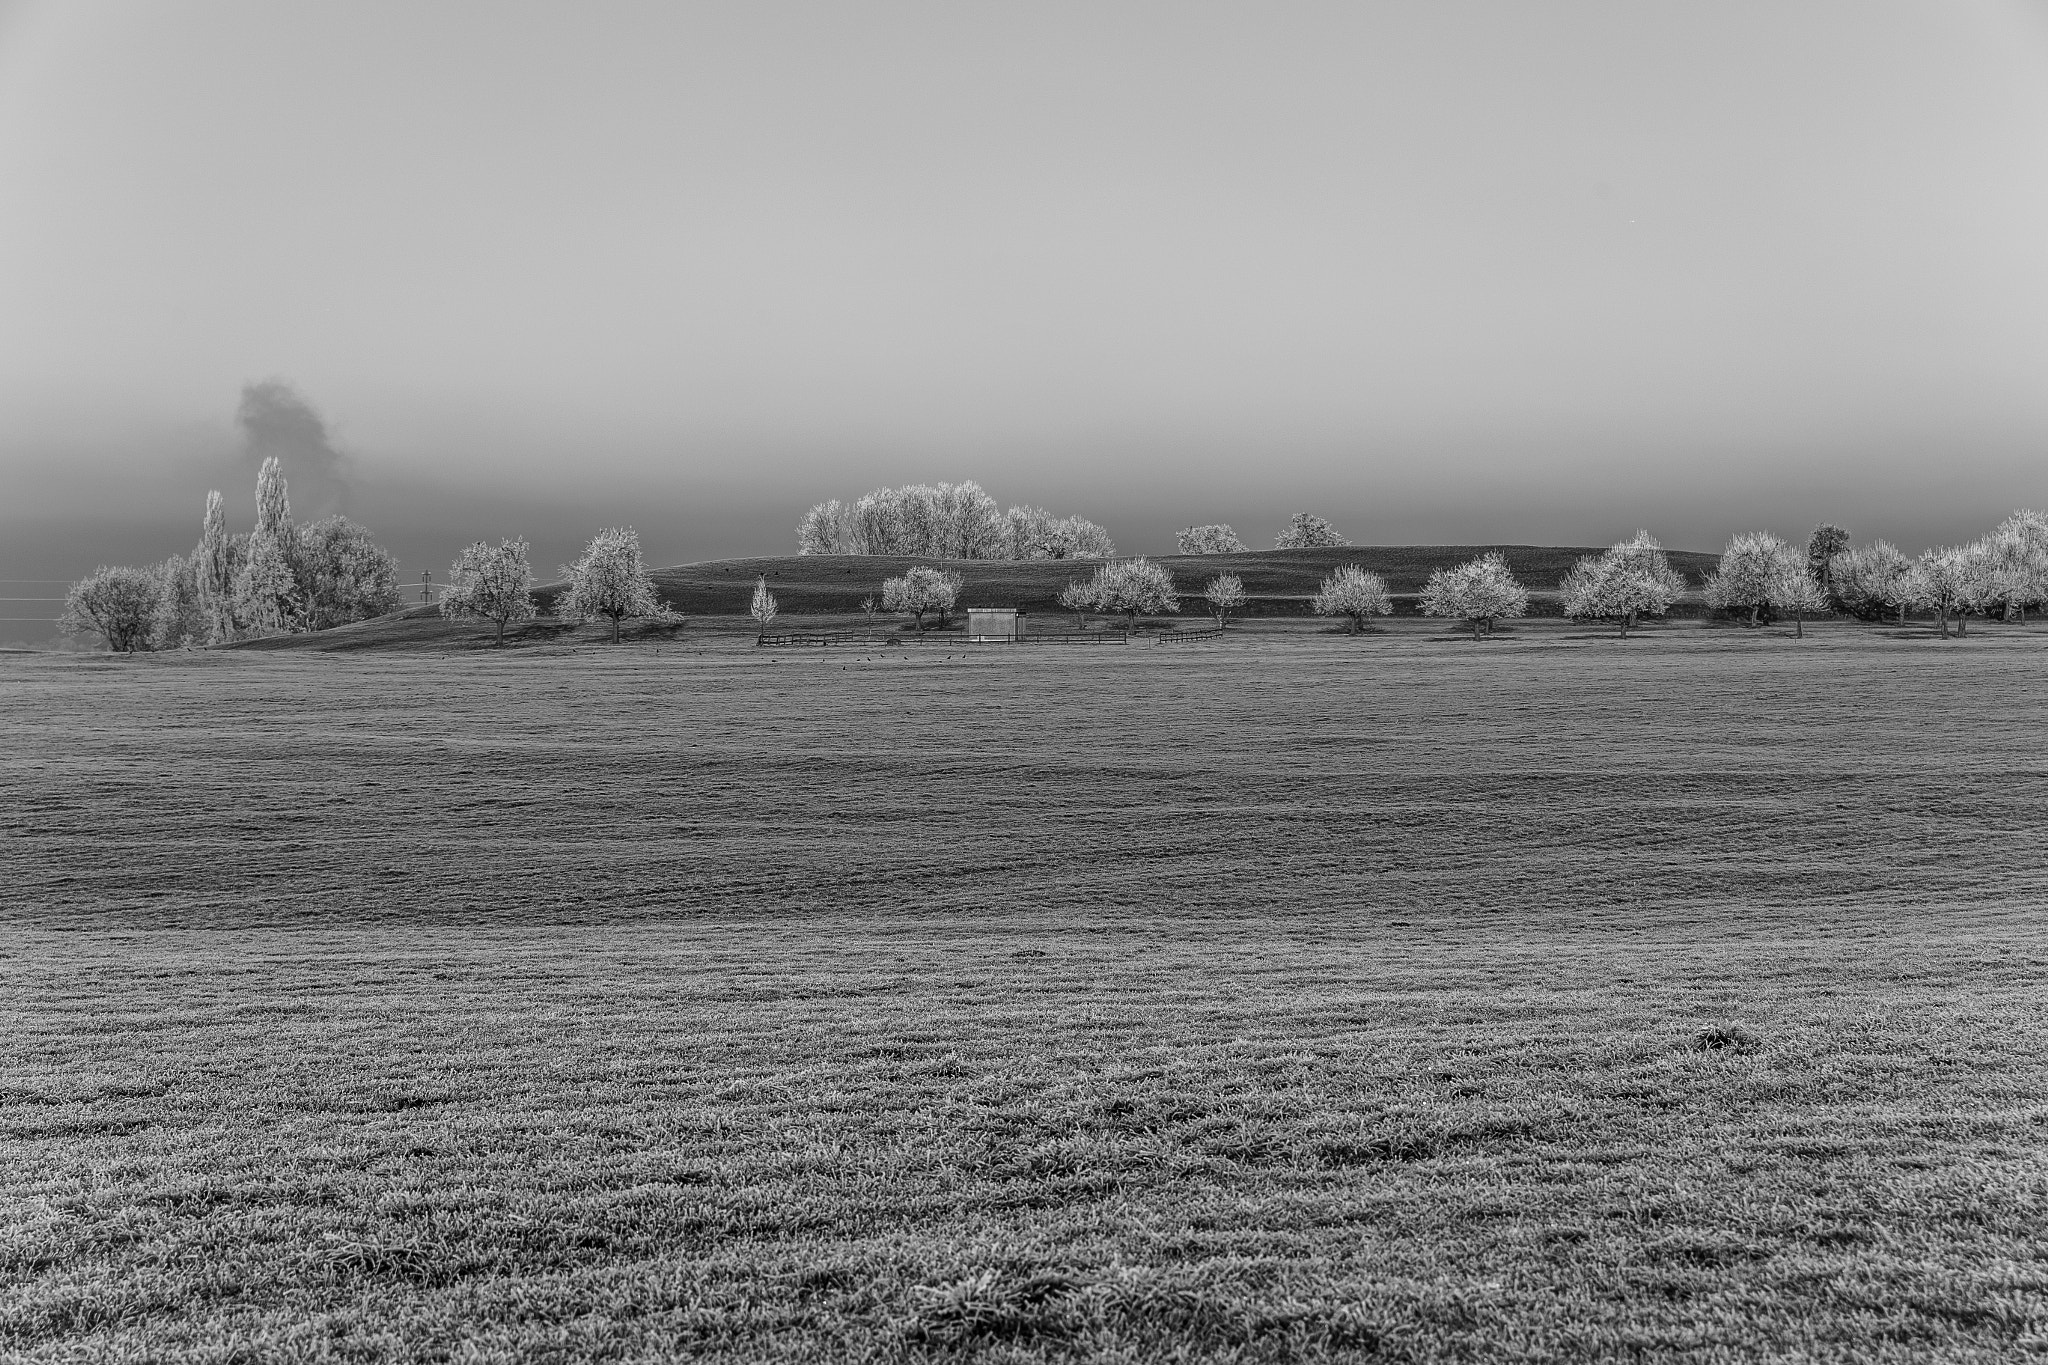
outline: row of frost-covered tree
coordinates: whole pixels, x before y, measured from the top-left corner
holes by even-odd
[[[797,532],[800,555],[908,556],[948,560],[1108,559],[1115,556],[1115,545],[1105,528],[1078,516],[1058,516],[1042,508],[1020,505],[1005,510],[974,481],[878,488],[847,504],[835,498],[815,505],[800,520]],[[1325,518],[1298,512],[1274,539],[1277,550],[1340,546],[1350,543]],[[1220,554],[1246,551],[1247,547],[1228,524],[1190,526],[1176,534],[1181,554]]]
[[[1859,547],[1842,528],[1824,524],[1814,530],[1804,554],[1769,533],[1740,534],[1731,541],[1706,589],[1710,605],[1748,614],[1750,621],[1823,607],[1867,620],[1904,619],[1909,611],[1932,611],[1944,636],[1952,618],[1961,634],[1970,615],[2012,619],[2048,605],[2048,517],[2022,508],[1988,534],[1963,545],[1932,548],[1913,558],[1881,539]]]

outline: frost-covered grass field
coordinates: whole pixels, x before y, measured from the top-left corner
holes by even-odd
[[[1540,631],[1489,643],[1284,637],[1134,650],[765,654],[727,643],[452,656],[230,654],[134,661],[0,658],[0,955],[0,1356],[51,1359],[1117,1358],[2006,1360],[2048,1350],[2048,901],[2047,633],[1982,627],[1963,643],[1828,627],[1805,641],[1712,631],[1608,641]]]

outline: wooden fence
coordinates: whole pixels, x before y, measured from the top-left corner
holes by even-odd
[[[912,638],[882,632],[861,630],[797,631],[761,634],[756,644],[761,647],[821,646],[850,644],[884,646],[909,642]]]

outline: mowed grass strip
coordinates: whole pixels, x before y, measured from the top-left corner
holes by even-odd
[[[612,653],[506,659],[10,662],[0,681],[6,808],[0,982],[0,1355],[36,1359],[1214,1358],[2008,1360],[2048,1348],[2048,1087],[2044,1079],[2040,645],[2018,636],[1937,652],[1839,635],[1803,650],[1675,642],[1485,651],[1419,641],[1225,646],[1080,659]]]
[[[595,649],[573,654],[206,657],[97,663],[10,659],[0,677],[0,786],[11,818],[0,832],[0,920],[142,926],[598,922],[728,914],[873,912],[952,925],[995,909],[1053,914],[1547,916],[1610,922],[2048,904],[2048,845],[2035,836],[2048,796],[2048,635],[1909,643],[1845,630],[1807,641],[1671,637],[1550,644],[1320,639],[1069,653],[964,647],[917,652]]]

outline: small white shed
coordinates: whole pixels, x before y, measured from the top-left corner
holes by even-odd
[[[1010,608],[990,608],[968,607],[967,612],[967,631],[969,642],[1004,642],[1018,639],[1024,634],[1025,616],[1022,611]]]

